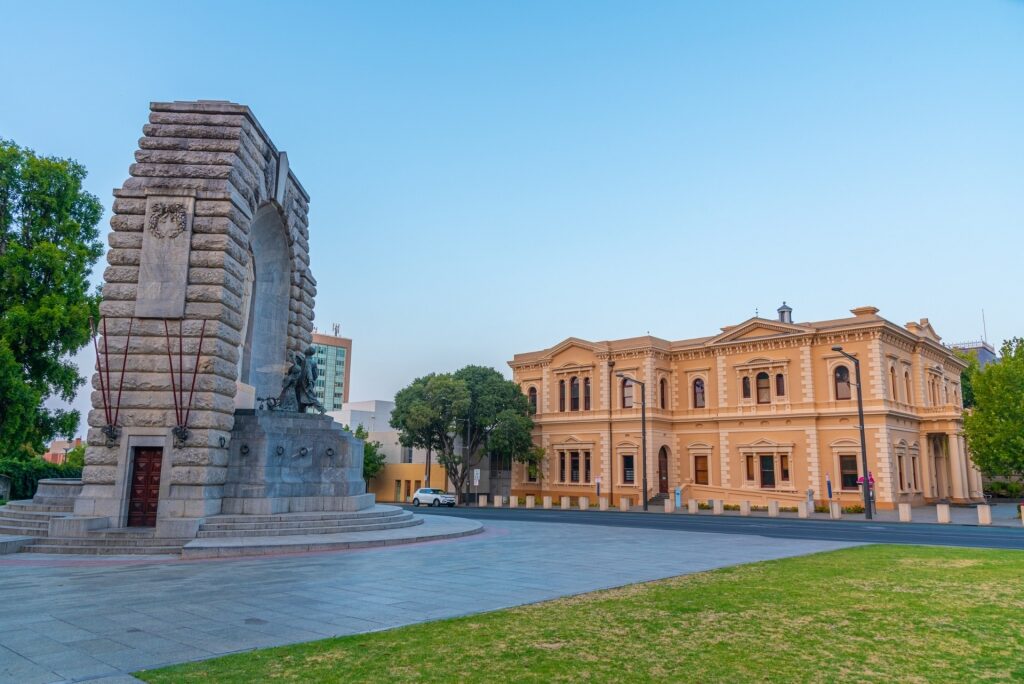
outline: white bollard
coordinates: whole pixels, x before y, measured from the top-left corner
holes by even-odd
[[[722,515],[724,508],[724,501],[720,499],[714,499],[713,502],[713,515]]]
[[[599,505],[599,511],[607,511],[609,507],[609,502],[608,497],[599,497],[598,501]]]
[[[501,508],[503,504],[503,496],[501,495],[494,496],[493,506],[496,508]]]
[[[798,502],[797,511],[798,518],[807,519],[809,514],[808,511],[808,503],[805,501]]]
[[[830,513],[830,519],[837,520],[841,519],[842,513],[841,506],[839,502],[832,501],[829,505]]]
[[[745,500],[740,502],[740,516],[749,516],[751,511],[751,505],[750,501]]]
[[[619,510],[625,512],[630,510],[631,501],[629,497],[621,496],[619,502]]]
[[[674,500],[671,496],[664,501],[664,513],[673,513],[675,510]]]
[[[479,507],[487,507],[488,503],[488,499],[487,495],[479,495],[478,498],[478,502],[477,502]]]
[[[908,523],[912,521],[912,508],[910,503],[898,503],[899,521],[902,522],[906,522]]]
[[[570,510],[570,497],[566,496],[562,496],[560,499],[560,508],[563,510]]]
[[[774,518],[779,517],[779,505],[778,501],[768,501],[768,516]]]
[[[948,504],[940,504],[942,503],[936,505],[937,522],[943,524],[947,524],[951,522],[950,512],[950,508]]]
[[[511,496],[509,499],[509,508],[518,508],[519,504],[519,496]]]
[[[978,521],[978,525],[991,525],[992,521],[991,509],[991,505],[980,505],[977,507]]]
[[[527,495],[525,501],[525,508],[531,509],[535,507],[536,500],[535,495]]]
[[[579,510],[585,510],[583,511],[589,510],[589,497],[578,497],[578,506]]]
[[[697,514],[699,511],[699,505],[696,499],[689,499],[687,503],[688,513],[693,514]]]
[[[1022,525],[1024,525],[1024,504],[1023,504],[1021,505],[1020,506],[1020,516],[1022,521]]]
[[[552,509],[552,496],[543,496],[543,509]]]

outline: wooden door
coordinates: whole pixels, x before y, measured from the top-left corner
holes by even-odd
[[[154,527],[156,523],[160,484],[163,449],[159,447],[139,447],[134,449],[133,463],[128,516],[128,527]]]
[[[669,494],[668,469],[668,456],[667,449],[663,447],[659,452],[658,460],[659,478],[659,493],[664,494]]]

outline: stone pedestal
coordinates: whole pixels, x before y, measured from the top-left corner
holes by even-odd
[[[488,506],[488,499],[487,495],[477,495],[477,506],[482,508]]]
[[[697,514],[699,511],[699,505],[696,499],[689,499],[687,503],[688,513],[693,514]]]
[[[911,504],[907,503],[899,503],[898,506],[899,518],[900,522],[908,522],[908,523],[912,521],[912,509]]]
[[[664,513],[673,513],[675,510],[674,500],[671,496],[664,501]]]
[[[713,502],[713,515],[722,515],[724,508],[724,504],[723,500],[719,499],[715,499]]]
[[[519,505],[519,501],[518,496],[511,496],[509,499],[509,507],[512,508],[517,508]]]
[[[600,511],[607,511],[609,507],[609,502],[608,497],[599,497],[598,503]]]
[[[798,518],[808,518],[809,512],[809,506],[808,502],[802,501],[798,503],[797,509]]]
[[[504,497],[501,495],[495,495],[493,498],[493,507],[498,508],[502,508],[504,501]]]
[[[988,505],[978,505],[977,509],[978,519],[978,525],[992,525],[991,507]]]
[[[527,495],[525,498],[525,508],[531,509],[535,507],[535,495]]]
[[[749,516],[751,511],[751,506],[750,501],[743,500],[740,504],[740,516]]]
[[[229,514],[271,514],[318,511],[357,511],[374,506],[374,495],[366,493],[362,473],[364,444],[327,416],[273,411],[243,411],[236,412],[229,453],[222,511]]]
[[[552,496],[544,496],[542,500],[542,505],[544,509],[552,509]]]
[[[830,518],[836,520],[840,519],[842,514],[841,506],[839,502],[832,501],[829,505],[830,514]]]
[[[580,510],[589,510],[589,497],[579,497],[578,502],[578,506]]]
[[[950,508],[948,504],[937,504],[936,507],[937,522],[943,524],[947,524],[951,522],[950,513]]]
[[[768,501],[768,516],[773,518],[779,516],[779,505],[778,501]]]
[[[629,497],[623,497],[625,496],[619,498],[619,509],[624,512],[629,511],[631,506],[631,501]]]
[[[563,510],[570,510],[570,497],[566,496],[562,496],[560,499],[560,508]]]

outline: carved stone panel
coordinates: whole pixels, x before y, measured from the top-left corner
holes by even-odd
[[[174,196],[152,195],[147,198],[135,316],[141,318],[182,318],[184,314],[185,298],[188,281],[189,257],[195,198],[190,196]]]

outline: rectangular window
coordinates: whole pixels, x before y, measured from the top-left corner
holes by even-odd
[[[911,457],[911,476],[913,479],[910,488],[915,490],[919,488],[920,478],[918,457],[915,455]]]
[[[623,481],[624,484],[633,484],[635,480],[634,459],[634,455],[622,455]]]
[[[709,485],[708,455],[696,455],[694,458],[694,480],[697,485]]]
[[[858,478],[857,455],[840,455],[841,488],[844,490],[858,490]]]
[[[564,451],[559,451],[559,482],[565,482],[566,474],[566,455]]]
[[[746,481],[754,481],[756,477],[755,474],[755,458],[754,454],[746,454],[745,458],[746,470]]]
[[[570,454],[570,464],[571,462],[570,474],[571,482],[576,483],[580,482],[580,452],[576,451],[572,451]]]
[[[583,452],[584,456],[584,482],[591,483],[591,455],[589,451]]]
[[[905,491],[907,488],[906,483],[906,479],[904,458],[905,458],[903,454],[897,454],[898,467],[899,477],[899,486],[901,491]]]
[[[763,454],[759,456],[761,481],[759,485],[763,488],[774,488],[776,483],[775,477],[774,458],[772,455],[765,455]]]
[[[789,482],[790,478],[789,467],[789,455],[784,454],[779,456],[780,462],[780,480],[783,482]]]

